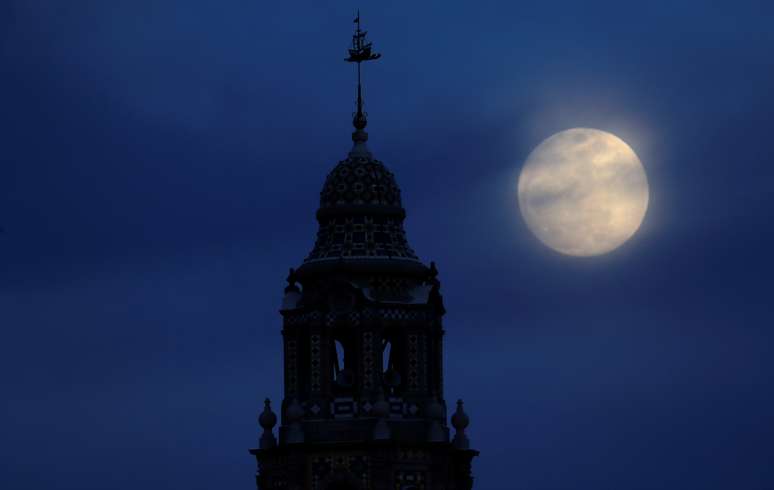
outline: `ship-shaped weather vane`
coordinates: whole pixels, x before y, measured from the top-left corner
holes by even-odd
[[[358,9],[357,15],[353,22],[356,24],[356,30],[352,37],[352,47],[348,49],[349,56],[344,60],[348,62],[357,63],[357,75],[358,79],[357,92],[357,112],[354,117],[353,124],[358,130],[362,130],[367,124],[366,117],[362,110],[363,104],[362,100],[361,79],[361,73],[360,66],[362,62],[375,60],[381,57],[381,54],[372,52],[372,43],[365,40],[368,31],[361,30],[360,19],[360,13]]]

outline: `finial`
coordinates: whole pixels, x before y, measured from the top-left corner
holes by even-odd
[[[284,295],[282,301],[282,310],[291,310],[297,307],[301,298],[301,292],[297,284],[297,275],[295,269],[290,268],[286,281],[287,281],[287,285],[284,289]]]
[[[440,282],[437,277],[438,275],[438,270],[434,262],[432,262],[428,270],[428,275],[425,283],[431,286],[428,296],[428,303],[434,305],[441,314],[444,314],[446,310],[443,304],[443,299],[440,290]]]
[[[468,427],[470,421],[468,416],[463,409],[463,402],[460,398],[457,402],[457,409],[451,419],[452,424],[456,431],[453,441],[454,447],[458,449],[469,449],[469,440],[464,430]]]
[[[264,431],[260,439],[260,449],[268,449],[276,446],[276,440],[272,431],[277,422],[277,415],[271,410],[270,399],[266,397],[264,410],[259,417],[259,423]]]
[[[428,282],[432,285],[440,285],[440,283],[437,278],[438,274],[438,270],[436,265],[434,261],[431,261],[430,266],[428,270]]]
[[[263,429],[270,431],[277,423],[277,416],[273,412],[271,408],[271,403],[269,398],[266,398],[264,402],[265,403],[264,410],[259,417],[259,423]]]
[[[357,131],[352,135],[355,142],[367,140],[367,136],[363,137],[364,133],[362,130],[366,127],[367,123],[366,116],[363,110],[363,105],[361,83],[361,74],[360,65],[362,62],[375,60],[381,57],[381,54],[372,52],[372,43],[365,40],[368,31],[361,30],[360,19],[360,13],[358,9],[357,15],[353,22],[357,25],[352,40],[352,47],[348,49],[349,56],[344,61],[357,63],[358,90],[357,97],[357,111],[353,119],[353,124]],[[362,132],[363,135],[357,134]]]
[[[285,291],[287,293],[292,291],[299,292],[299,290],[296,284],[297,280],[296,273],[294,268],[290,268],[289,273],[286,279],[288,285],[286,286]]]

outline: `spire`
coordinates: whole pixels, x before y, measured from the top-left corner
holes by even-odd
[[[381,54],[372,52],[372,43],[365,40],[368,31],[361,30],[359,9],[354,20],[356,27],[355,32],[352,37],[352,47],[348,49],[349,57],[344,60],[353,63],[357,63],[357,111],[353,119],[353,125],[356,130],[351,136],[356,145],[353,149],[353,153],[369,153],[364,145],[368,135],[363,131],[367,124],[366,115],[363,111],[363,106],[361,76],[361,63],[367,61],[375,60],[381,57]]]

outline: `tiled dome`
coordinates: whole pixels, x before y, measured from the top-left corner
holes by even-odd
[[[379,161],[374,158],[365,146],[367,135],[360,127],[353,134],[354,147],[345,160],[340,161],[327,177],[320,195],[320,207],[317,213],[319,228],[315,244],[305,263],[328,259],[351,258],[390,258],[418,260],[416,255],[407,242],[403,225],[406,211],[402,208],[400,192],[393,174]]]
[[[395,181],[394,175],[379,161],[367,156],[360,156],[350,155],[347,159],[343,160],[328,174],[320,196],[320,209],[329,209],[341,206],[366,205],[387,206],[401,208],[401,202],[400,191]]]

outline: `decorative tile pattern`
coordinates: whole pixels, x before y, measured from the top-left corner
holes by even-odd
[[[365,331],[362,335],[362,385],[365,390],[369,390],[373,388],[375,384],[375,372],[373,342],[373,333],[369,331]]]
[[[370,403],[371,402],[367,400],[362,404],[361,409],[362,407],[362,413],[367,414],[369,414],[373,407],[374,406]]]
[[[357,311],[350,311],[348,315],[349,324],[356,327],[360,325],[360,313]]]
[[[369,482],[370,476],[369,460],[367,456],[358,454],[327,454],[313,457],[311,461],[311,486],[312,490],[323,490],[327,479],[328,479],[337,472],[345,471],[361,484],[361,488],[365,489],[370,488]]]
[[[429,361],[427,340],[427,336],[421,333],[418,337],[418,354],[419,370],[418,368],[419,376],[419,388],[423,391],[427,390],[428,378],[428,367]]]
[[[396,307],[394,308],[381,308],[376,311],[377,315],[387,322],[417,322],[427,320],[429,313],[423,310],[408,310],[404,308]]]
[[[438,370],[439,384],[438,388],[440,397],[443,398],[444,394],[444,382],[443,359],[443,343],[440,337],[436,341],[436,354],[437,356],[435,365]]]
[[[320,195],[320,208],[334,208],[338,206],[355,205],[377,205],[401,207],[401,195],[393,174],[379,161],[372,158],[351,156],[341,161],[328,175]]]
[[[297,341],[294,339],[289,339],[286,341],[285,362],[286,369],[285,382],[285,389],[288,396],[298,395],[298,370],[297,347]]]
[[[320,335],[316,334],[310,335],[310,364],[311,368],[310,373],[310,386],[312,392],[320,392],[321,388],[321,348],[320,344],[321,340]]]
[[[352,398],[335,398],[331,403],[331,412],[335,419],[342,419],[353,418],[357,413],[357,405]]]
[[[403,226],[403,219],[399,217],[359,215],[350,216],[334,216],[326,218],[320,221],[315,244],[305,262],[319,259],[345,257],[397,257],[413,259],[418,259],[415,253],[408,243]]]
[[[389,397],[389,418],[402,418],[405,413],[405,404],[403,398],[393,397]]]
[[[407,386],[410,391],[417,391],[419,388],[419,336],[416,334],[410,334],[408,337],[408,373]]]
[[[420,449],[408,448],[400,449],[398,453],[398,459],[402,461],[416,461],[420,462],[429,460],[429,457],[428,453]]]
[[[395,476],[395,490],[404,490],[410,488],[421,490],[425,490],[425,479],[424,472],[416,471],[396,471]]]
[[[372,298],[379,299],[385,299],[395,301],[408,301],[412,299],[411,291],[413,284],[407,278],[391,276],[375,276],[370,278],[369,283],[369,294]]]
[[[327,312],[325,315],[325,325],[329,327],[333,326],[336,322],[337,314],[333,312]]]

